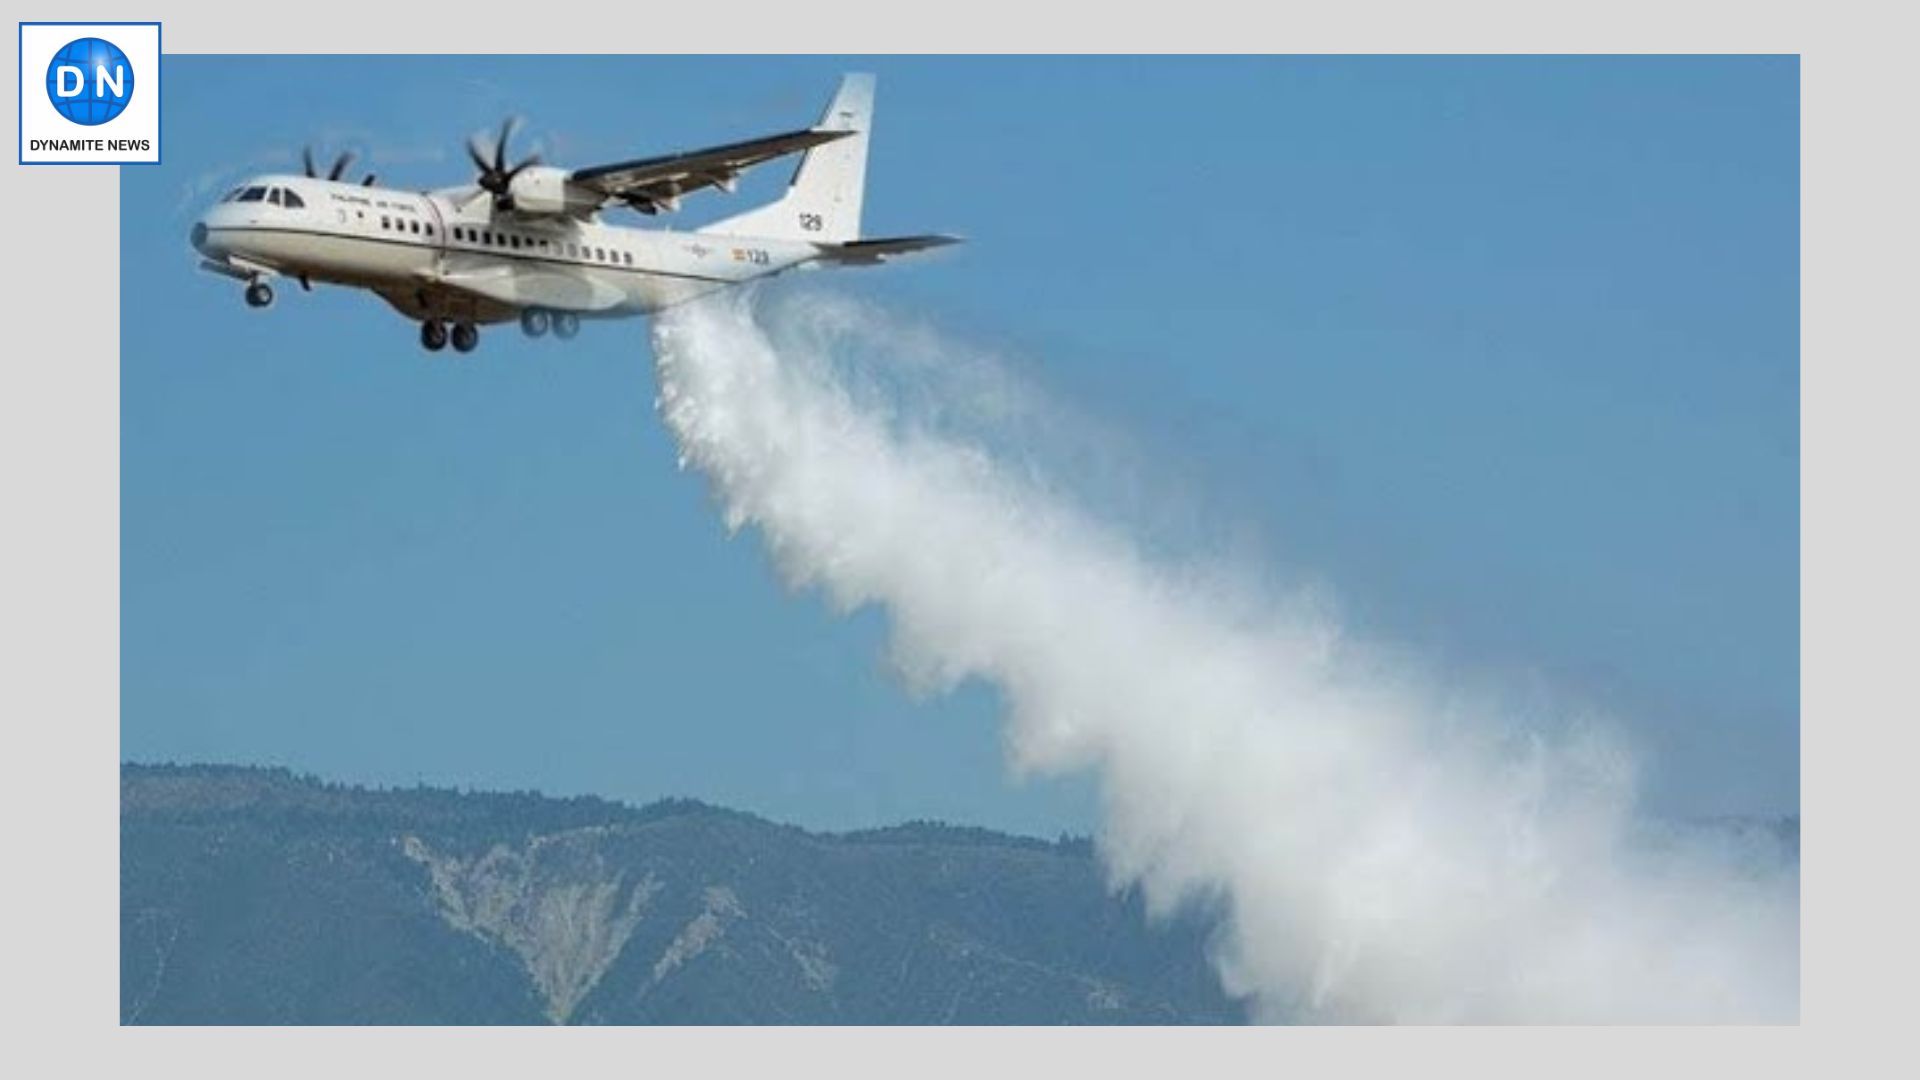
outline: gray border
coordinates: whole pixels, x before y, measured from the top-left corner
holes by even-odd
[[[625,1073],[680,1067],[705,1074],[978,1076],[983,1070],[1166,1076],[1187,1073],[1428,1076],[1464,1068],[1483,1075],[1617,1076],[1623,1072],[1802,1075],[1903,1060],[1914,901],[1901,846],[1913,743],[1907,610],[1920,534],[1909,511],[1916,374],[1910,360],[1912,101],[1920,99],[1902,27],[1851,7],[1620,0],[1602,10],[1465,0],[1442,6],[1405,3],[1284,12],[1196,0],[1175,19],[1139,12],[1072,13],[992,0],[949,9],[834,2],[690,9],[616,7],[520,24],[472,8],[457,17],[426,7],[335,0],[323,10],[255,5],[244,18],[204,0],[165,3],[180,49],[193,52],[578,51],[597,47],[675,51],[1207,50],[1340,51],[1783,51],[1803,53],[1803,754],[1808,841],[1801,1029],[1097,1030],[681,1029],[656,1031],[117,1029],[118,660],[118,173],[9,168],[3,204],[18,209],[14,250],[35,255],[6,265],[10,338],[0,395],[0,490],[6,493],[0,584],[6,667],[0,686],[14,775],[0,789],[11,871],[1,910],[16,934],[6,995],[10,1059],[28,1073],[108,1071],[197,1077],[395,1073],[507,1076],[598,1066]],[[98,280],[91,297],[57,283]]]

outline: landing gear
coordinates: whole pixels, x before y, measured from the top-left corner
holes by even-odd
[[[471,352],[478,344],[478,329],[470,322],[460,322],[453,325],[451,333],[451,342],[455,350],[461,353]]]
[[[529,308],[521,313],[520,319],[523,331],[527,336],[536,338],[542,336],[547,332],[551,321],[547,312],[537,308]]]
[[[430,319],[423,322],[421,328],[421,345],[429,351],[437,352],[444,348],[448,342],[448,330],[446,324],[436,319]]]
[[[273,302],[274,294],[272,287],[266,281],[256,280],[248,285],[244,294],[246,303],[251,307],[258,308],[265,308]]]
[[[552,329],[556,337],[563,340],[569,340],[576,336],[579,330],[580,322],[577,314],[570,312],[554,312],[551,317]]]

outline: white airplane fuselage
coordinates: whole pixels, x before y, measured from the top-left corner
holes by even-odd
[[[709,292],[804,264],[821,253],[816,245],[799,241],[616,227],[588,218],[520,215],[496,210],[492,199],[467,192],[422,193],[294,175],[268,175],[250,180],[207,211],[191,232],[192,241],[214,270],[240,278],[279,276],[374,290],[411,318],[477,323],[509,321],[529,310],[599,319],[649,314]],[[260,197],[238,201],[248,191],[263,191]]]
[[[371,290],[418,324],[424,349],[469,352],[479,343],[479,325],[517,320],[529,336],[573,337],[583,321],[650,314],[726,287],[807,265],[864,266],[958,241],[943,234],[863,238],[860,221],[874,85],[871,75],[849,74],[814,127],[689,151],[573,169],[545,165],[535,156],[509,164],[510,120],[490,147],[474,139],[467,147],[478,176],[469,186],[419,192],[340,180],[353,156],[343,152],[323,177],[307,152],[304,173],[257,176],[226,194],[193,225],[189,238],[205,270],[246,283],[244,298],[255,309],[273,304],[275,277]],[[695,231],[622,228],[601,221],[605,210],[674,211],[684,195],[713,188],[731,191],[741,170],[796,153],[802,155],[783,196]]]

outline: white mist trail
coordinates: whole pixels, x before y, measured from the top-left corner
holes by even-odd
[[[962,347],[831,296],[767,304],[746,293],[682,307],[655,321],[662,413],[688,463],[708,475],[731,528],[756,526],[791,584],[819,587],[840,610],[878,604],[890,616],[895,660],[910,683],[935,690],[974,676],[997,685],[1009,706],[1008,746],[1017,768],[1097,771],[1105,814],[1098,845],[1115,884],[1137,884],[1155,911],[1202,899],[1222,914],[1213,952],[1223,983],[1262,1019],[1358,1022],[1794,1021],[1798,1014],[1798,867],[1736,856],[1721,844],[1636,822],[1628,758],[1598,731],[1565,724],[1554,735],[1530,730],[1488,702],[1467,701],[1348,639],[1314,608],[1227,598],[1181,568],[1162,565],[1023,470],[992,437],[975,437],[904,403],[935,373],[987,401],[988,428],[1009,415],[1044,425],[1045,409],[994,383],[992,368]]]

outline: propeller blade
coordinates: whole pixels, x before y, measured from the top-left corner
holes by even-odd
[[[304,146],[302,152],[302,156],[304,167],[304,175],[311,178],[318,175],[315,168],[311,146]]]
[[[313,287],[309,277],[305,274],[300,274],[298,279],[304,291],[311,292]]]
[[[521,172],[530,167],[539,165],[542,161],[536,154],[517,164],[511,169],[501,175],[501,186],[503,190],[510,187],[512,182]]]
[[[477,169],[484,175],[491,169],[485,157],[485,151],[478,135],[470,136],[466,148]]]
[[[370,187],[374,186],[376,179],[376,174],[370,173],[364,177],[361,187]]]
[[[341,153],[336,159],[327,178],[331,181],[338,181],[352,162],[355,156],[353,152],[349,150]]]
[[[519,125],[516,117],[509,116],[503,122],[495,149],[494,166],[494,172],[501,173],[506,172],[506,149],[514,129]]]

